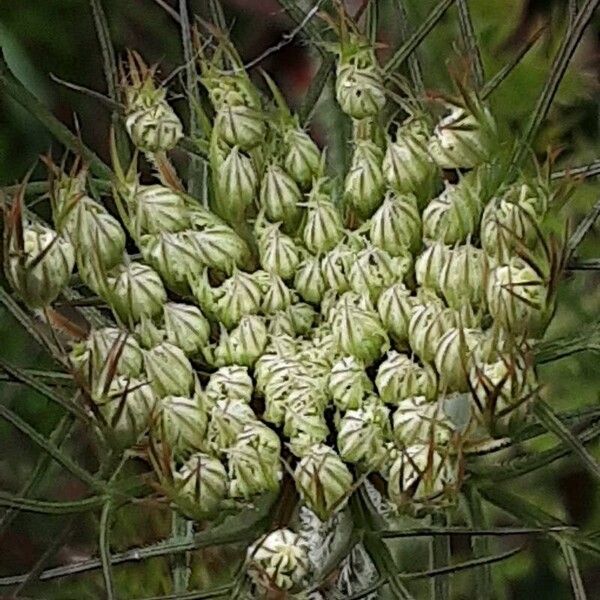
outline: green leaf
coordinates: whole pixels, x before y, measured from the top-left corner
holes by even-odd
[[[579,571],[577,558],[573,549],[562,537],[557,536],[557,539],[562,552],[569,576],[573,592],[573,598],[576,600],[587,600],[587,597],[581,575]]]
[[[114,600],[115,596],[114,583],[112,573],[112,566],[110,548],[110,533],[113,510],[113,504],[111,499],[105,501],[102,512],[100,521],[99,540],[99,546],[106,597],[107,600]]]
[[[480,50],[477,41],[477,39],[471,17],[468,0],[457,0],[457,4],[460,28],[463,44],[468,54],[469,61],[471,61],[475,84],[478,89],[481,88],[485,79],[485,74]]]

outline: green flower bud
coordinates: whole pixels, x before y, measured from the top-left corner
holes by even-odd
[[[257,421],[256,417],[249,404],[242,400],[227,399],[223,400],[218,400],[212,410],[208,428],[207,438],[211,447],[215,452],[220,453],[224,452],[234,444],[238,436],[246,426]]]
[[[273,337],[281,335],[291,336],[295,336],[296,332],[291,319],[287,313],[282,311],[279,311],[269,316],[268,321],[267,330],[269,336]]]
[[[311,395],[305,396],[296,393],[292,398],[288,397],[285,410],[284,427],[284,433],[290,440],[290,450],[298,457],[305,456],[315,444],[325,441],[330,432],[324,416],[324,409],[320,400]]]
[[[326,521],[336,512],[342,508],[352,490],[353,478],[348,468],[334,450],[324,444],[317,444],[310,451],[297,465],[294,474],[297,489],[303,501],[317,516],[322,521]]]
[[[317,314],[314,308],[308,304],[304,303],[294,303],[286,308],[286,313],[289,317],[297,335],[306,335],[311,331],[313,324],[316,320]]]
[[[335,206],[324,194],[318,193],[312,193],[309,199],[308,210],[303,235],[304,242],[309,251],[315,254],[328,251],[335,247],[343,236],[343,226],[340,214]]]
[[[5,259],[5,274],[11,286],[30,308],[43,308],[56,299],[64,287],[68,284],[75,262],[74,249],[70,242],[60,236],[53,230],[38,224],[24,226],[20,242],[18,236],[9,231],[6,236],[7,255]]]
[[[432,363],[440,340],[446,331],[454,326],[456,317],[454,312],[450,309],[443,308],[443,304],[435,302],[428,302],[424,304],[419,304],[414,308],[409,325],[408,335],[411,348],[420,359],[426,363]]]
[[[179,193],[167,187],[160,185],[143,185],[135,184],[127,190],[126,200],[133,217],[134,229],[138,237],[145,234],[156,234],[164,232],[180,232],[190,227],[190,220],[184,197]]]
[[[256,169],[251,159],[240,151],[239,147],[233,147],[223,161],[218,164],[215,171],[215,180],[220,214],[229,220],[236,220],[245,214],[246,210],[253,202],[258,185]]]
[[[303,539],[298,535],[288,529],[278,529],[265,535],[255,542],[247,551],[247,572],[250,578],[261,588],[269,590],[274,587],[280,590],[289,590],[302,584],[309,574],[311,566],[307,547]]]
[[[355,261],[356,253],[346,245],[340,244],[323,257],[321,265],[322,273],[328,288],[340,294],[344,293],[350,289],[350,284],[348,279],[351,268]]]
[[[321,169],[321,154],[316,144],[306,132],[301,129],[290,128],[284,134],[283,144],[284,169],[298,184],[304,190],[310,187],[313,180],[319,173]]]
[[[384,202],[371,219],[370,232],[370,240],[376,246],[383,249],[393,256],[401,256],[409,252],[414,253],[421,247],[421,219],[414,196],[398,196],[391,192],[386,195]]]
[[[437,392],[437,384],[435,372],[429,365],[420,366],[406,355],[393,351],[389,351],[386,359],[379,367],[375,381],[379,393],[382,400],[387,403],[396,405],[410,397],[422,396],[429,400],[434,399]]]
[[[489,312],[498,324],[516,336],[525,334],[536,337],[542,334],[552,315],[553,307],[549,299],[549,290],[547,284],[533,267],[520,258],[512,258],[508,264],[500,265],[490,270],[486,287],[486,295]]]
[[[386,453],[385,443],[390,437],[389,410],[377,400],[368,403],[361,409],[348,411],[342,418],[338,426],[337,446],[341,457],[345,462],[356,463],[366,470],[378,471],[382,466]]]
[[[228,478],[225,468],[219,459],[204,453],[196,453],[190,457],[180,469],[174,473],[175,487],[175,502],[179,510],[185,515],[192,519],[213,515],[218,511],[226,497],[228,489]]]
[[[257,109],[242,105],[226,105],[219,109],[216,115],[214,123],[215,134],[230,146],[236,146],[243,150],[247,151],[252,149],[263,141],[266,133],[266,129],[263,115]]]
[[[160,401],[157,406],[157,414],[153,423],[153,432],[162,443],[166,444],[173,454],[177,456],[186,455],[191,452],[206,449],[206,432],[208,424],[208,417],[197,396],[191,398],[174,396],[167,396]]]
[[[364,68],[357,68],[354,64],[340,64],[337,69],[336,88],[336,98],[343,112],[355,119],[363,119],[367,117],[378,115],[385,105],[386,101],[386,93],[381,74],[376,66]]]
[[[357,293],[368,295],[375,304],[381,292],[393,284],[402,281],[412,267],[412,261],[410,255],[405,253],[401,256],[393,257],[383,250],[374,246],[369,246],[357,254],[349,275],[349,280],[352,290]]]
[[[139,263],[132,263],[128,265],[120,265],[113,271],[113,275],[109,280],[108,299],[114,311],[121,320],[126,323],[138,322],[145,316],[152,317],[158,315],[162,310],[167,300],[167,296],[162,281],[157,272],[149,266]]]
[[[468,374],[471,355],[476,346],[481,342],[482,334],[481,330],[452,327],[440,338],[435,356],[435,365],[440,377],[440,387],[447,392],[468,392]]]
[[[377,308],[379,316],[383,325],[396,345],[400,347],[406,347],[408,340],[408,328],[413,309],[416,303],[416,299],[412,296],[410,291],[401,283],[397,283],[382,291],[377,302]]]
[[[491,159],[496,145],[497,131],[496,124],[489,110],[475,95],[471,93],[471,97],[465,106],[447,103],[446,107],[450,111],[448,115],[441,119],[435,128],[429,144],[429,152],[438,165],[445,169],[472,168]]]
[[[272,430],[260,422],[256,422],[246,426],[238,436],[234,445],[227,451],[230,477],[230,495],[235,498],[237,497],[249,499],[256,495],[271,491],[277,491],[282,477],[282,468],[280,456],[281,446],[278,435]]]
[[[441,270],[439,286],[449,306],[458,310],[464,305],[469,304],[476,307],[482,305],[484,293],[484,267],[483,252],[479,249],[470,244],[454,247],[446,253],[447,259]]]
[[[267,352],[271,352],[283,357],[289,358],[295,356],[299,350],[299,341],[297,338],[286,335],[282,335],[271,339],[266,349]]]
[[[284,170],[276,164],[271,164],[267,168],[263,177],[260,192],[260,204],[270,222],[281,222],[285,231],[290,234],[295,233],[302,217],[302,209],[297,205],[303,201],[302,194],[295,180]]]
[[[295,288],[304,300],[314,304],[318,304],[322,298],[326,288],[326,284],[320,269],[320,262],[319,258],[309,257],[300,264],[296,272],[294,283]]]
[[[289,289],[281,278],[273,272],[270,276],[270,284],[264,296],[262,306],[262,311],[266,314],[271,314],[276,312],[285,310],[292,303],[295,298],[293,292]]]
[[[293,277],[297,269],[301,259],[299,249],[291,238],[285,234],[281,233],[278,226],[271,226],[266,234],[262,236],[258,244],[260,259],[260,264],[265,271],[272,272],[287,280]]]
[[[365,219],[371,216],[382,203],[384,188],[383,174],[381,168],[383,157],[381,150],[374,143],[367,140],[357,141],[349,171],[346,177],[344,187],[344,197],[349,206],[353,208],[360,217]]]
[[[429,402],[424,396],[416,396],[403,399],[398,405],[393,416],[393,428],[395,441],[402,447],[410,447],[416,444],[429,444],[433,442],[437,445],[448,443],[452,437],[453,431],[452,425],[444,414],[440,402]]]
[[[396,141],[388,143],[382,167],[384,178],[389,187],[398,192],[415,195],[421,207],[425,204],[434,196],[439,178],[439,172],[438,168],[431,158],[427,149],[428,133],[426,124],[420,119],[411,119],[399,128],[396,135]]]
[[[436,449],[432,450],[428,444],[417,444],[400,450],[390,469],[388,484],[388,495],[390,500],[400,508],[415,504],[419,507],[427,507],[434,506],[442,501],[447,488],[454,483],[454,479],[448,458],[440,454]]]
[[[125,448],[136,444],[149,427],[151,414],[157,402],[157,398],[150,385],[143,381],[127,376],[118,376],[111,381],[109,389],[106,394],[98,392],[93,398],[108,426],[110,439],[118,446]]]
[[[265,410],[263,417],[265,421],[278,425],[283,425],[286,412],[290,387],[296,384],[296,378],[307,375],[306,374],[301,364],[297,361],[287,358],[278,358],[273,365],[273,372],[268,375],[262,375],[261,378],[264,382]]]
[[[144,365],[150,384],[157,394],[162,397],[170,395],[177,396],[188,396],[194,386],[194,372],[192,366],[182,350],[166,341],[149,350],[144,351]]]
[[[235,266],[240,267],[244,265],[249,254],[248,246],[240,236],[229,226],[222,224],[208,227],[200,231],[188,232],[189,237],[193,240],[197,256],[197,261],[209,267],[213,267],[231,275]]]
[[[436,293],[441,294],[441,288],[440,286],[442,270],[447,262],[451,251],[443,242],[433,241],[428,244],[426,248],[417,258],[415,264],[415,274],[417,282],[419,286],[431,289]]]
[[[298,360],[282,356],[275,353],[266,353],[256,362],[254,371],[256,382],[256,391],[267,396],[267,388],[271,382],[279,382],[280,379],[286,386],[294,375],[302,374],[302,367]]]
[[[350,304],[349,299],[343,297],[344,303],[333,323],[333,333],[340,352],[354,357],[364,362],[367,366],[371,364],[389,348],[389,341],[386,333],[382,326],[377,313],[371,310],[362,310]]]
[[[253,391],[253,384],[247,367],[236,365],[219,368],[215,373],[213,373],[210,377],[205,390],[207,398],[214,404],[221,399],[231,399],[240,400],[250,404]]]
[[[183,350],[186,355],[197,355],[208,342],[210,334],[210,324],[199,309],[192,305],[170,302],[164,305],[163,313],[165,332],[167,341]]]
[[[328,388],[335,405],[341,410],[355,410],[361,407],[365,396],[372,390],[372,385],[370,379],[366,373],[364,364],[355,358],[351,356],[342,358],[333,365],[329,378]]]
[[[245,315],[240,320],[238,326],[229,333],[223,328],[219,343],[215,350],[214,357],[214,364],[218,366],[233,365],[239,365],[251,367],[262,354],[265,349],[267,341],[267,329],[263,319],[254,315]]]

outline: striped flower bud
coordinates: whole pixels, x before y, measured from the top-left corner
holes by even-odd
[[[233,229],[224,224],[217,224],[198,231],[188,232],[189,238],[193,240],[197,261],[209,267],[215,268],[231,275],[235,267],[243,267],[250,252],[246,243]]]
[[[348,468],[333,449],[324,444],[317,444],[310,451],[297,465],[294,474],[297,489],[303,501],[316,515],[322,521],[327,521],[331,516],[342,508],[352,490],[353,478]]]
[[[350,289],[350,284],[348,279],[350,271],[355,259],[356,254],[351,248],[343,244],[340,244],[324,256],[321,263],[321,268],[327,287],[340,295]]]
[[[246,155],[237,146],[232,148],[222,161],[216,161],[214,167],[219,213],[230,221],[236,220],[245,214],[247,209],[253,202],[258,185],[256,170],[251,158]]]
[[[259,144],[264,140],[266,132],[264,117],[261,112],[252,107],[241,105],[226,105],[220,108],[217,113],[214,122],[215,134],[226,143],[230,146],[236,146],[245,151],[250,150]]]
[[[5,259],[5,274],[11,286],[30,308],[43,308],[55,300],[69,281],[75,262],[74,249],[70,242],[59,235],[51,229],[38,224],[32,224],[24,227],[21,236],[8,231],[5,236],[7,255]]]
[[[297,394],[292,398],[287,398],[284,422],[284,433],[290,440],[290,450],[298,457],[305,456],[315,444],[326,441],[329,431],[324,415],[322,403],[312,395],[306,396]]]
[[[375,381],[380,397],[384,402],[396,405],[410,397],[422,396],[431,401],[435,397],[437,390],[436,372],[428,365],[421,366],[406,355],[393,351],[389,351],[386,359],[379,367]]]
[[[284,358],[278,357],[276,362],[273,365],[273,372],[268,375],[263,375],[262,380],[264,381],[265,411],[263,415],[265,421],[278,425],[282,425],[285,417],[288,402],[287,402],[290,386],[295,385],[296,378],[300,376],[306,375],[302,366],[299,362],[289,358]]]
[[[190,397],[167,396],[158,403],[156,413],[153,422],[153,433],[163,444],[167,444],[172,453],[176,456],[186,455],[192,452],[206,449],[206,432],[208,424],[208,416],[201,404],[198,396]]]
[[[453,429],[451,424],[443,412],[441,403],[428,401],[424,396],[415,396],[403,399],[398,405],[393,414],[393,429],[395,442],[402,447],[409,447],[415,444],[429,444],[433,442],[437,445],[448,443],[452,437]]]
[[[446,252],[447,259],[441,270],[439,286],[448,305],[457,310],[467,304],[477,307],[482,304],[484,293],[484,267],[483,252],[479,249],[470,244],[458,246]]]
[[[345,200],[361,218],[365,219],[371,216],[382,203],[384,188],[383,176],[381,168],[383,157],[381,150],[372,141],[365,140],[356,142],[356,144],[349,171],[346,177],[344,187],[344,196]]]
[[[428,133],[426,124],[420,119],[410,119],[399,128],[396,135],[396,141],[388,143],[382,167],[384,178],[389,187],[400,193],[414,194],[420,207],[424,206],[435,194],[438,181],[440,177],[438,168],[431,158],[427,149]]]
[[[281,335],[291,336],[295,336],[296,332],[292,322],[288,314],[283,311],[278,311],[268,316],[267,331],[269,336],[274,337]]]
[[[215,350],[214,357],[214,364],[218,366],[239,365],[251,367],[262,354],[265,349],[267,341],[267,331],[265,322],[262,318],[254,315],[245,315],[240,320],[239,324],[229,333],[223,328],[219,343]]]
[[[402,281],[409,272],[412,266],[411,256],[405,253],[401,256],[392,257],[384,250],[370,245],[356,254],[355,261],[350,270],[349,277],[350,285],[353,291],[359,294],[364,294],[369,296],[373,303],[376,303],[382,291],[397,282]]]
[[[363,469],[377,471],[381,468],[386,454],[386,443],[390,436],[389,411],[378,399],[367,403],[361,409],[347,411],[337,427],[338,432],[337,443],[340,456],[344,461],[360,465]]]
[[[386,101],[386,93],[381,74],[379,70],[375,64],[365,68],[359,68],[354,64],[340,62],[337,69],[336,84],[336,98],[343,112],[355,119],[361,119],[378,115],[385,105]]]
[[[408,337],[411,348],[424,363],[432,363],[440,340],[446,331],[455,325],[455,314],[451,309],[447,309],[435,302],[428,302],[425,304],[418,304],[413,311],[409,325]]]
[[[342,411],[355,410],[361,407],[365,396],[372,390],[372,385],[368,376],[365,371],[364,363],[351,356],[342,358],[333,365],[329,378],[328,386],[329,392],[336,406]]]
[[[178,232],[187,229],[190,225],[190,220],[184,197],[179,193],[167,187],[160,185],[142,185],[136,184],[127,189],[125,198],[133,218],[133,228],[138,236],[146,234],[155,234],[163,232]]]
[[[431,449],[429,444],[416,444],[400,450],[390,469],[388,484],[388,498],[399,508],[404,508],[415,504],[419,507],[427,508],[443,502],[446,490],[454,483],[454,479],[448,458],[435,449]]]
[[[408,341],[408,328],[413,309],[417,300],[411,294],[410,290],[402,283],[396,283],[381,292],[377,302],[377,309],[381,322],[396,345],[401,348],[406,346]]]
[[[270,284],[263,298],[262,309],[265,314],[271,314],[276,312],[285,310],[295,299],[292,291],[288,288],[283,280],[277,275],[271,272],[270,279]]]
[[[386,196],[383,203],[372,217],[369,234],[371,242],[376,246],[384,250],[393,256],[403,256],[408,252],[415,253],[421,247],[421,218],[416,205],[416,200],[414,196],[410,195],[399,196],[390,191]]]
[[[314,188],[309,199],[308,211],[304,228],[303,237],[304,242],[309,251],[315,254],[328,251],[335,247],[341,239],[343,234],[343,226],[340,214],[335,205],[329,200],[325,194],[320,193],[316,193],[317,188]]]
[[[252,397],[253,389],[252,379],[248,372],[248,368],[240,365],[234,365],[219,368],[215,373],[211,374],[205,390],[207,397],[212,404],[216,403],[219,399],[231,399],[240,400],[249,403]]]
[[[157,398],[151,387],[147,382],[127,376],[117,376],[111,382],[107,393],[98,393],[93,397],[108,427],[107,434],[111,442],[123,448],[137,444],[149,427],[151,414],[157,402]]]
[[[415,274],[417,282],[421,287],[428,288],[439,294],[441,293],[440,283],[442,270],[448,260],[450,251],[450,247],[439,241],[432,241],[427,244],[425,249],[417,258],[415,264]]]
[[[321,154],[316,144],[306,132],[298,128],[289,128],[284,132],[283,144],[284,168],[287,173],[294,179],[301,189],[305,190],[309,188],[314,178],[317,177],[321,169]]]
[[[549,298],[549,292],[547,284],[533,267],[520,258],[512,258],[508,264],[500,265],[490,270],[486,287],[486,294],[488,309],[495,321],[501,326],[515,335],[526,334],[532,336],[537,336],[543,332],[552,314],[553,308]]]
[[[459,183],[454,186],[448,185],[439,197],[429,203],[423,213],[423,234],[426,239],[451,244],[464,242],[477,231],[481,214],[481,203],[472,186],[468,184],[469,179],[466,175]]]
[[[260,192],[260,204],[270,222],[281,222],[285,233],[295,233],[302,217],[302,209],[297,205],[303,201],[302,194],[296,182],[286,171],[276,164],[270,164],[266,169],[262,180]]]
[[[289,317],[297,335],[305,335],[310,332],[317,316],[315,309],[311,305],[300,302],[299,303],[295,303],[287,307],[286,313]]]
[[[293,277],[296,272],[301,259],[300,251],[298,247],[290,237],[280,231],[279,226],[270,226],[265,234],[261,236],[258,245],[260,261],[261,266],[265,271],[272,272],[287,280]]]
[[[143,316],[152,317],[158,315],[162,310],[167,300],[166,292],[161,279],[156,271],[149,266],[139,263],[132,263],[128,265],[121,265],[116,268],[109,280],[108,299],[113,310],[124,323],[134,323],[140,321]]]
[[[226,497],[228,489],[228,477],[224,466],[219,459],[204,453],[199,452],[192,455],[174,475],[175,486],[174,500],[178,509],[189,518],[196,519],[213,515],[218,511]]]
[[[307,545],[302,537],[288,529],[277,529],[258,539],[247,551],[247,574],[262,590],[271,590],[275,588],[279,590],[290,590],[301,585],[310,573],[311,565]]]
[[[186,304],[170,302],[164,305],[163,313],[164,325],[166,336],[166,340],[170,343],[180,348],[186,355],[191,356],[199,354],[202,349],[208,342],[210,334],[210,324],[198,307]]]
[[[441,168],[450,169],[471,168],[490,160],[496,145],[497,130],[495,122],[488,108],[477,98],[472,93],[469,101],[464,106],[457,104],[446,103],[446,107],[450,112],[437,123],[429,144],[429,151],[432,157]]]
[[[377,313],[371,310],[362,310],[350,304],[348,298],[344,298],[340,310],[333,323],[332,329],[339,351],[344,354],[353,356],[362,361],[368,366],[383,354],[389,347],[389,341],[386,333],[382,326]]]
[[[439,341],[435,357],[435,365],[440,377],[440,388],[448,392],[468,392],[468,372],[472,353],[483,337],[481,330],[453,327],[444,334]]]
[[[267,426],[259,422],[248,424],[237,437],[234,445],[227,451],[230,479],[230,495],[235,498],[249,499],[257,495],[271,491],[277,491],[282,475],[282,467],[280,458],[281,444],[278,435]]]
[[[144,366],[150,383],[155,392],[162,397],[170,395],[177,396],[188,396],[194,386],[194,372],[191,364],[181,349],[167,342],[163,342],[157,346],[144,352]]]
[[[310,257],[299,264],[294,281],[294,287],[305,301],[314,304],[318,304],[321,300],[326,289],[326,284],[321,271],[319,258]]]
[[[208,429],[207,438],[211,447],[214,452],[220,453],[224,452],[235,443],[237,437],[242,431],[246,425],[253,423],[257,421],[256,417],[249,404],[242,400],[232,399],[225,399],[223,400],[218,400],[212,409]]]

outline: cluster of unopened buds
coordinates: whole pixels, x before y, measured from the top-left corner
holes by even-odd
[[[519,427],[538,388],[529,352],[553,316],[555,281],[560,259],[549,242],[545,226],[555,193],[542,174],[505,183],[497,160],[502,150],[492,114],[473,92],[463,91],[459,99],[442,101],[446,112],[438,122],[417,103],[401,121],[382,127],[391,102],[373,49],[355,32],[339,43],[336,89],[337,103],[354,123],[353,158],[341,186],[325,174],[325,156],[287,107],[271,79],[267,96],[251,82],[234,50],[225,41],[200,61],[202,80],[213,110],[206,118],[211,188],[206,204],[163,175],[165,156],[182,139],[182,124],[141,59],[132,53],[124,75],[125,126],[135,147],[160,167],[161,182],[141,184],[136,157],[126,170],[113,150],[114,198],[120,221],[108,211],[82,169],[68,174],[53,166],[51,198],[55,230],[13,209],[6,234],[6,276],[28,307],[41,310],[53,303],[75,276],[106,303],[115,319],[72,346],[70,361],[101,435],[118,448],[145,448],[164,494],[188,518],[202,520],[249,504],[263,494],[275,492],[290,473],[302,503],[323,521],[331,518],[366,479],[377,481],[391,507],[419,515],[453,502],[460,487],[463,458]],[[289,589],[299,587],[310,569],[307,551],[295,532],[277,529],[248,550],[249,569],[258,585]],[[134,243],[140,254],[128,254]]]

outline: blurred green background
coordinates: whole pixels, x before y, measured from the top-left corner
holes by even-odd
[[[105,88],[100,54],[88,0],[0,1],[0,45],[13,72],[67,125],[80,128],[82,138],[107,161],[109,113],[97,100],[60,86],[49,75],[103,92]],[[539,26],[547,26],[541,40],[491,98],[493,109],[508,138],[522,130],[547,75],[551,58],[565,30],[567,0],[471,0],[470,4],[488,78],[495,73]],[[588,163],[600,155],[599,133],[600,15],[596,16],[575,57],[535,148],[541,158],[549,148],[560,152],[556,168]],[[183,62],[177,22],[153,0],[104,0],[116,49],[137,48],[148,62],[160,62],[162,75],[169,74]],[[574,458],[557,461],[549,471],[511,481],[508,488],[589,531],[600,529],[600,489]],[[535,537],[521,554],[493,567],[497,598],[561,600],[571,595],[566,570],[555,543]],[[52,150],[57,158],[62,151],[39,124],[10,99],[0,96],[0,186],[18,183],[43,153]],[[278,42],[291,25],[275,0],[222,0],[228,22],[233,23],[232,36],[246,61]],[[27,572],[64,529],[68,518],[20,515],[0,537],[0,576]],[[582,353],[540,369],[546,399],[561,410],[598,403],[600,378],[597,354]],[[561,285],[559,310],[548,334],[549,338],[590,327],[600,316],[599,275],[595,272],[568,273]],[[458,20],[453,7],[418,51],[428,91],[450,91],[449,72],[462,73],[466,64],[458,45]],[[260,63],[279,83],[292,105],[298,105],[319,63],[315,52],[298,39]],[[133,506],[119,513],[113,544],[115,550],[148,544],[169,534],[169,515],[150,504]],[[16,492],[38,458],[37,448],[0,420],[0,489]],[[158,559],[115,568],[120,598],[138,598],[170,592],[169,559]],[[32,392],[0,381],[0,399],[47,436],[61,417],[55,407]],[[4,310],[0,308],[0,356],[21,366],[42,367],[48,359]],[[101,575],[96,572],[47,584],[32,583],[22,594],[38,598],[77,599],[104,597]],[[95,556],[97,514],[78,518],[69,538],[48,557],[48,567]],[[196,553],[193,583],[197,587],[219,583],[238,563],[240,548],[232,547]],[[56,467],[49,467],[39,497],[58,499],[76,498],[82,491]],[[594,181],[582,182],[564,215],[576,223],[600,196],[600,185]],[[380,0],[383,15],[380,35],[383,56],[399,43],[398,20],[391,0]],[[582,556],[581,565],[590,599],[600,598],[600,565]],[[95,460],[85,431],[75,431],[65,445],[85,461]],[[405,0],[412,28],[419,24],[435,3],[430,0]],[[313,133],[324,146],[330,138],[324,106],[312,125]],[[583,257],[599,256],[600,244],[593,230],[579,251]],[[468,575],[455,577],[457,598],[474,598]],[[462,539],[452,540],[456,558],[467,558],[470,550]],[[398,550],[405,569],[416,570],[415,555]],[[195,15],[208,19],[205,0],[190,2]],[[517,542],[492,542],[497,552]],[[426,597],[426,588],[416,588],[417,598]],[[507,522],[503,515],[494,515],[498,524]],[[175,105],[184,112],[184,103],[174,98]],[[347,2],[354,11],[360,2]],[[600,458],[597,447],[590,448]]]

